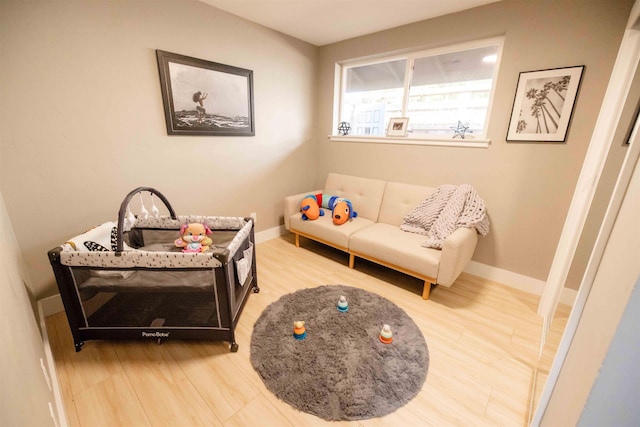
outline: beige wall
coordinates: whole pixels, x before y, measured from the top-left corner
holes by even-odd
[[[0,350],[0,415],[0,426],[54,426],[49,409],[49,402],[54,403],[54,397],[47,385],[41,366],[41,359],[46,364],[43,343],[25,284],[29,282],[29,275],[26,271],[6,209],[2,193],[0,193]]]
[[[141,185],[154,187],[165,194],[179,214],[245,215],[258,213],[258,232],[282,224],[282,197],[320,186],[329,171],[431,185],[468,182],[477,187],[489,206],[493,232],[481,240],[474,260],[539,279],[546,278],[631,5],[631,0],[547,1],[505,1],[320,48],[290,38],[222,12],[195,0],[153,0],[97,1],[46,0],[34,1],[2,0],[0,4],[0,186],[23,256],[33,278],[30,290],[37,298],[57,293],[45,252],[70,237],[101,222],[115,219],[120,202],[129,190]],[[332,128],[333,72],[337,60],[409,48],[423,48],[506,33],[503,57],[489,131],[492,147],[484,149],[332,143],[326,139]],[[254,70],[256,136],[247,138],[166,136],[155,48]],[[586,64],[586,69],[567,144],[505,143],[505,135],[519,71]]]
[[[258,212],[258,230],[272,228],[279,224],[284,196],[297,192],[300,186],[312,186],[315,161],[313,134],[317,48],[215,9],[196,0],[56,1],[0,1],[0,95],[1,188],[21,249],[33,279],[32,292],[37,298],[57,293],[46,251],[98,223],[116,219],[120,203],[129,191],[139,186],[153,186],[166,196],[179,214],[242,215]],[[167,137],[155,53],[157,49],[254,70],[256,137]]]
[[[505,0],[500,2],[327,46],[320,49],[318,123],[316,136],[319,151],[316,184],[321,184],[326,173],[331,171],[427,185],[470,183],[478,190],[487,203],[492,224],[491,234],[480,241],[473,260],[486,264],[542,280],[546,279],[589,142],[632,4],[632,0],[546,1]],[[470,149],[441,147],[331,142],[326,138],[332,131],[334,63],[343,60],[411,48],[425,48],[496,35],[505,35],[504,48],[488,130],[491,146],[487,149]],[[586,65],[585,72],[566,143],[544,144],[505,142],[506,134],[519,72],[569,66]]]

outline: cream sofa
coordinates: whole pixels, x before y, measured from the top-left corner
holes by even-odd
[[[284,211],[285,228],[295,234],[295,243],[299,248],[301,236],[317,241],[349,253],[349,267],[354,268],[355,257],[363,258],[424,280],[423,298],[428,300],[432,284],[450,287],[471,259],[477,243],[477,231],[472,228],[458,228],[444,242],[442,250],[423,247],[426,236],[403,231],[399,228],[405,215],[437,188],[330,173],[327,178],[323,189],[292,195],[285,198]],[[306,194],[318,194],[349,198],[358,216],[342,225],[333,225],[330,210],[316,220],[303,220],[300,210],[300,203]]]

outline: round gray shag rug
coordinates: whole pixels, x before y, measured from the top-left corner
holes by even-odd
[[[364,419],[383,416],[400,408],[418,394],[426,378],[429,361],[427,344],[417,325],[403,310],[387,299],[359,288],[341,285],[328,285],[298,291],[285,295],[267,307],[255,323],[251,339],[250,357],[252,364],[269,390],[279,398],[297,409],[331,421]],[[391,325],[392,342],[386,345],[379,339],[383,324]],[[301,340],[294,338],[294,321],[304,321],[306,336]],[[343,312],[336,309],[340,296],[346,296],[349,311]]]

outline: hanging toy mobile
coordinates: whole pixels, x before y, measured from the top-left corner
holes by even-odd
[[[139,193],[140,199],[141,208],[140,209],[140,215],[143,219],[147,219],[149,217],[149,213],[146,208],[143,201],[142,194],[143,193]]]
[[[133,227],[136,221],[136,217],[135,216],[127,206],[127,212],[125,220],[128,224],[127,223],[127,227]]]
[[[151,213],[154,218],[159,218],[159,210],[155,204],[154,200],[154,196],[152,192],[151,194],[151,202],[152,204],[151,209]]]

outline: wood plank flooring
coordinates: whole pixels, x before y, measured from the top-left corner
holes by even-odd
[[[257,244],[257,264],[260,293],[250,295],[236,330],[239,352],[230,354],[227,342],[166,341],[159,345],[152,341],[88,341],[80,353],[75,352],[65,313],[59,313],[46,318],[47,331],[54,356],[69,426],[347,426],[363,427],[408,425],[413,426],[528,426],[531,400],[537,403],[569,314],[569,307],[560,305],[552,325],[542,357],[538,360],[538,346],[542,321],[536,314],[538,297],[503,285],[463,273],[453,287],[434,287],[429,301],[421,299],[422,281],[357,258],[354,270],[348,268],[347,254],[303,238],[300,248],[295,248],[293,234]],[[327,284],[342,284],[359,287],[383,295],[405,310],[422,330],[430,352],[430,364],[426,381],[420,393],[405,406],[385,417],[351,422],[327,422],[312,415],[297,411],[268,392],[249,361],[250,339],[253,325],[265,307],[283,295],[296,290]]]

